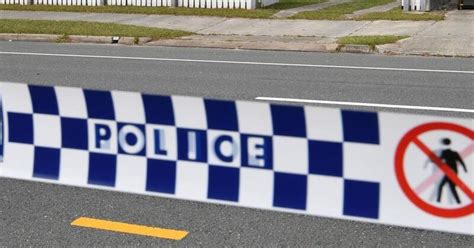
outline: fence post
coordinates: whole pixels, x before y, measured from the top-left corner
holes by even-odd
[[[412,10],[410,8],[410,0],[401,0],[402,2],[402,7],[404,11],[408,11]]]
[[[428,11],[427,8],[426,3],[430,0],[420,0],[419,12],[420,11]]]

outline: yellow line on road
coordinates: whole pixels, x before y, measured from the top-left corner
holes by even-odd
[[[72,222],[71,225],[75,226],[105,230],[124,233],[156,237],[160,238],[176,240],[181,240],[187,236],[189,232],[180,230],[166,229],[155,227],[151,227],[139,225],[103,220],[84,217],[80,217]]]

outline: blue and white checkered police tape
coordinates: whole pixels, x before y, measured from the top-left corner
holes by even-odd
[[[375,112],[366,112],[305,106],[288,106],[257,102],[217,100],[195,97],[151,95],[132,92],[89,90],[77,88],[40,86],[15,83],[0,83],[1,109],[0,176],[93,188],[100,188],[135,193],[267,209],[470,234],[474,234],[472,193],[473,173],[473,120]],[[440,163],[409,140],[407,134],[418,127],[424,129],[417,136],[429,149],[438,150],[444,148],[439,139],[449,137],[452,151],[459,151],[467,168],[448,176]],[[422,128],[431,123],[445,123],[466,129],[468,134],[447,128]],[[454,188],[441,183],[442,179],[456,182]],[[471,194],[462,187],[463,181]],[[406,139],[406,148],[401,144]]]

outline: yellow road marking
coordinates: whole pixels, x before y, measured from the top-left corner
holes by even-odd
[[[72,222],[71,225],[74,226],[92,228],[111,231],[125,233],[140,235],[156,237],[160,238],[176,240],[181,240],[187,236],[189,232],[180,230],[166,229],[155,227],[151,227],[139,225],[103,220],[84,217],[80,217]]]

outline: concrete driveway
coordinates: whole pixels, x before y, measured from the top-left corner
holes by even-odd
[[[474,10],[455,10],[448,13],[445,21],[436,22],[426,28],[409,39],[403,40],[396,44],[385,45],[384,47],[390,50],[413,54],[436,54],[448,56],[474,56]]]

